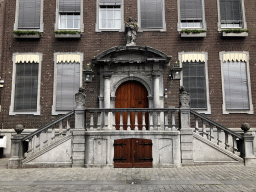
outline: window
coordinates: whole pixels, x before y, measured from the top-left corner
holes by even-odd
[[[43,11],[43,0],[17,0],[16,7],[16,15],[14,27],[14,30],[33,30],[43,32],[43,20],[42,15]]]
[[[223,101],[223,114],[234,113],[253,113],[252,109],[251,98],[251,93],[249,79],[248,58],[248,53],[239,53],[221,52],[220,54],[222,66],[222,79]]]
[[[158,30],[165,31],[166,29],[165,18],[164,1],[162,0],[138,0],[138,23],[140,27],[139,31],[150,30]]]
[[[179,58],[182,69],[182,76],[181,85],[185,87],[185,89],[190,95],[190,100],[191,108],[203,113],[209,114],[210,112],[209,95],[208,80],[207,59],[207,53],[187,53],[181,52],[183,53],[179,53]]]
[[[54,91],[53,110],[52,114],[55,115],[60,114],[64,114],[68,111],[73,110],[76,106],[75,99],[75,95],[78,91],[80,89],[78,88],[82,86],[82,65],[81,63],[83,55],[82,54],[62,53],[55,53],[55,76]]]
[[[179,30],[184,29],[206,29],[205,19],[204,15],[204,0],[179,0],[178,3],[179,9],[178,7],[179,13],[179,19],[178,28]]]
[[[13,63],[13,81],[12,88],[11,103],[9,115],[23,114],[29,114],[40,115],[39,95],[40,95],[40,77],[42,54],[31,54],[14,54]]]
[[[218,0],[219,6],[219,29],[231,28],[247,28],[245,21],[244,8],[243,4],[243,0]]]
[[[97,18],[96,31],[124,31],[123,12],[123,0],[98,0],[97,3],[97,9],[98,9],[97,13]]]
[[[55,30],[74,30],[83,31],[83,23],[81,15],[82,15],[82,2],[84,1],[78,0],[57,0],[57,6],[56,23]]]

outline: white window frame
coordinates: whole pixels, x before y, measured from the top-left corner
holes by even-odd
[[[209,93],[209,86],[208,69],[208,53],[206,52],[179,52],[178,55],[180,67],[182,68],[182,55],[185,54],[193,54],[191,55],[200,54],[204,54],[205,56],[205,74],[206,92],[207,108],[206,110],[201,109],[191,108],[192,109],[198,112],[198,113],[211,114],[211,109]],[[183,71],[181,71],[181,75],[180,86],[183,86]],[[186,87],[185,88],[186,90]]]
[[[56,0],[56,12],[55,16],[56,14],[54,29],[56,31],[60,30],[73,31],[79,31],[84,32],[83,14],[83,0],[81,0],[80,13],[80,28],[60,28],[60,21],[59,6],[59,0]]]
[[[138,25],[139,27],[138,32],[149,31],[157,31],[164,32],[166,31],[166,27],[165,14],[165,0],[162,0],[163,6],[162,15],[163,21],[162,21],[163,23],[162,24],[163,28],[159,29],[153,29],[155,28],[149,29],[145,29],[141,28],[141,20],[140,5],[140,0],[137,0],[138,20]]]
[[[241,4],[243,17],[242,20],[243,20],[243,24],[242,25],[244,26],[237,28],[222,28],[221,26],[221,22],[220,7],[220,0],[217,0],[217,4],[218,16],[218,24],[217,22],[218,27],[218,31],[221,31],[227,29],[247,29],[247,24],[245,16],[245,13],[244,0],[241,0]]]
[[[41,4],[40,17],[40,28],[38,29],[19,29],[18,26],[19,10],[19,0],[16,0],[16,8],[15,17],[14,30],[25,31],[36,31],[43,32],[44,30],[43,15],[43,10],[44,10],[43,8],[44,0],[41,0]]]
[[[13,63],[12,80],[12,87],[11,98],[11,102],[9,110],[9,115],[27,114],[36,115],[40,115],[41,108],[40,105],[40,98],[41,80],[41,71],[42,55],[44,54],[40,53],[13,53],[12,59]],[[37,101],[37,108],[36,112],[15,112],[14,109],[15,92],[16,78],[16,66],[15,59],[17,55],[37,55],[39,56],[38,73],[38,84]]]
[[[207,28],[205,17],[205,5],[204,0],[202,0],[202,15],[203,13],[202,18],[202,27],[194,27],[190,28],[188,27],[184,28],[184,26],[182,29],[181,25],[180,6],[180,0],[177,1],[178,11],[178,20],[177,27],[178,31],[184,30],[187,29],[196,30],[194,29],[202,30],[206,30]]]
[[[96,0],[96,19],[95,30],[96,32],[111,31],[116,31],[123,32],[125,31],[124,16],[124,0],[121,0],[121,6],[120,4],[121,14],[121,28],[119,29],[101,29],[100,26],[99,21],[100,23],[100,13],[99,15],[100,9],[100,3],[99,5],[100,1],[98,0]]]
[[[57,111],[56,108],[56,99],[57,83],[57,56],[60,55],[73,55],[75,54],[80,56],[80,87],[82,86],[83,70],[83,53],[77,52],[58,52],[54,53],[54,78],[53,97],[52,114],[53,115],[65,114],[71,111]]]
[[[221,71],[222,89],[223,103],[222,108],[223,114],[238,113],[243,113],[252,114],[254,113],[252,101],[251,86],[250,76],[249,61],[249,52],[244,51],[242,52],[235,52],[237,51],[231,52],[226,52],[224,51],[219,53],[219,57],[221,65]],[[249,103],[249,109],[247,110],[242,109],[240,110],[228,110],[226,109],[225,94],[224,78],[223,65],[223,54],[225,54],[226,53],[245,53],[247,56],[246,66],[247,78],[248,86],[247,84],[248,89]]]

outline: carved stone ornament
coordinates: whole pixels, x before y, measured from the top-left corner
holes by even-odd
[[[180,104],[181,106],[179,107],[184,108],[189,108],[190,106],[190,98],[189,93],[186,92],[184,87],[181,87],[180,90]]]
[[[16,125],[16,127],[14,129],[17,134],[21,134],[23,130],[24,130],[23,125],[20,124]]]
[[[78,108],[83,108],[85,105],[85,95],[83,91],[79,89],[79,92],[75,94],[75,99],[77,107]]]
[[[136,39],[137,31],[139,28],[137,23],[135,19],[135,21],[133,21],[132,17],[130,17],[128,22],[125,22],[126,26],[125,28],[126,30],[126,34],[127,42],[126,46],[136,46],[136,42],[135,44]]]
[[[250,125],[247,123],[242,123],[241,126],[241,128],[244,132],[245,133],[249,131],[250,129]]]

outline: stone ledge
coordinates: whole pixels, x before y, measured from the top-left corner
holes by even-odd
[[[81,38],[81,34],[79,33],[75,34],[55,34],[55,38]]]
[[[42,36],[40,34],[28,35],[18,35],[14,34],[14,38],[31,38],[38,39]]]
[[[248,36],[248,32],[236,33],[230,33],[222,32],[222,37],[247,37]]]
[[[201,38],[206,37],[206,32],[202,32],[200,33],[195,33],[194,34],[192,33],[187,34],[189,33],[181,33],[181,37],[203,37]]]

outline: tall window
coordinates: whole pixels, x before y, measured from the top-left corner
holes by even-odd
[[[38,83],[38,63],[22,62],[24,63],[16,63],[16,70],[15,89],[14,108],[14,112],[36,112],[37,110],[37,103]]]
[[[182,63],[183,71],[183,86],[185,86],[186,91],[190,94],[191,100],[191,108],[202,109],[207,109],[207,105],[206,88],[205,68],[205,63],[203,62],[184,62]]]
[[[244,24],[243,7],[242,0],[219,0],[220,19],[220,24],[221,28],[244,28]]]
[[[75,94],[78,92],[79,88],[82,84],[81,78],[81,74],[82,64],[81,65],[82,58],[82,54],[75,54],[69,53],[65,54],[61,53],[55,53],[55,61],[54,94],[52,113],[54,115],[60,114],[64,114],[68,111],[72,110],[76,107],[75,98]]]
[[[42,54],[38,53],[34,54],[29,53],[19,54],[15,53],[13,57],[13,68],[12,87],[11,104],[9,113],[10,115],[23,114],[27,114],[40,115],[40,81],[41,75],[40,77],[41,66]]]
[[[43,31],[43,21],[41,17],[42,15],[42,6],[43,8],[42,0],[17,0],[16,14],[16,18],[14,28],[14,30],[32,30]]]
[[[138,14],[139,18],[139,23],[140,27],[142,30],[153,29],[159,30],[164,29],[165,31],[165,23],[164,14],[165,16],[164,9],[164,1],[162,0],[138,0],[139,10]]]
[[[97,20],[96,31],[120,31],[124,30],[123,17],[123,0],[97,0],[97,10],[98,8],[97,15]]]
[[[180,28],[205,28],[204,19],[204,0],[179,0],[180,22]]]
[[[248,55],[247,53],[221,52],[220,55],[222,66],[222,79],[223,101],[223,110],[224,114],[229,113],[253,113],[253,111],[251,99],[250,76],[249,74]]]
[[[80,20],[81,4],[81,0],[59,0],[59,29],[80,29]]]
[[[191,108],[196,110],[201,113],[210,114],[211,110],[209,98],[208,70],[207,63],[208,54],[204,52],[180,52],[179,55],[180,66],[182,67],[182,71],[181,86],[184,86],[186,91],[190,94],[190,102]]]

